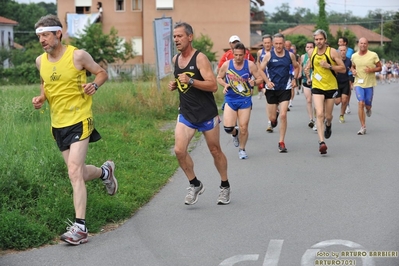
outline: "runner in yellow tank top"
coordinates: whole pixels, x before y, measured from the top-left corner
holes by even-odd
[[[86,84],[86,69],[79,70],[71,63],[74,53],[77,49],[72,46],[66,46],[65,52],[57,62],[50,62],[47,53],[42,54],[41,61],[40,75],[44,82],[44,91],[51,110],[51,119],[52,127],[57,128],[61,128],[73,125],[88,118],[92,118],[92,112],[91,108],[92,104],[92,95],[85,94],[83,86],[81,85]]]
[[[103,83],[107,80],[108,76],[104,69],[99,66],[88,53],[71,46],[65,46],[61,43],[62,35],[62,24],[56,16],[48,15],[41,18],[35,25],[36,33],[45,52],[36,58],[36,64],[41,76],[41,94],[32,99],[32,103],[36,109],[40,109],[47,99],[50,106],[52,131],[53,135],[65,161],[73,190],[73,198],[75,213],[75,223],[70,222],[67,232],[61,236],[61,240],[73,245],[79,245],[88,241],[88,232],[85,221],[87,196],[85,182],[97,178],[101,178],[106,187],[108,194],[114,195],[118,187],[117,181],[114,175],[115,165],[112,161],[106,161],[101,168],[85,164],[86,156],[89,142],[96,141],[101,138],[99,134],[94,128],[91,106],[92,102],[92,96]],[[86,70],[95,75],[94,83],[86,83]]]
[[[314,39],[316,46],[315,48],[308,51],[309,59],[308,64],[306,67],[306,72],[308,76],[311,68],[313,69],[312,78],[312,96],[317,117],[316,122],[319,139],[319,151],[322,155],[327,153],[327,146],[324,141],[324,138],[328,139],[331,135],[331,123],[333,116],[332,114],[334,105],[334,95],[337,91],[338,85],[333,72],[345,73],[346,69],[338,52],[334,49],[330,49],[327,44],[327,35],[324,30],[318,29],[314,34]]]

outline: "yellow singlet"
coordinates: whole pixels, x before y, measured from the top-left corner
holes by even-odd
[[[79,70],[74,66],[73,59],[73,54],[76,49],[75,47],[68,45],[66,50],[61,59],[56,62],[49,62],[47,53],[44,53],[41,58],[41,62],[40,75],[44,82],[44,88],[45,94],[50,106],[51,116],[51,125],[55,128],[60,128],[73,125],[93,116],[91,108],[92,104],[92,97],[84,93],[82,85],[86,83],[86,70]]]
[[[338,84],[336,78],[330,69],[321,67],[319,62],[322,60],[327,61],[331,65],[336,65],[336,62],[331,58],[330,51],[331,47],[327,47],[325,53],[320,55],[317,52],[319,48],[315,47],[312,54],[311,59],[312,66],[313,70],[312,77],[312,88],[320,89],[325,91],[332,90],[337,90]]]

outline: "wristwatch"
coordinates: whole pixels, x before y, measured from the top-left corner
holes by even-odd
[[[192,86],[194,82],[194,79],[192,78],[190,78],[188,82],[188,85]]]
[[[100,87],[95,83],[93,82],[92,84],[97,92],[98,89]]]

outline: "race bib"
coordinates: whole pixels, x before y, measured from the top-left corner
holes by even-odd
[[[322,80],[322,76],[317,73],[313,76],[317,79],[315,80],[321,81]]]

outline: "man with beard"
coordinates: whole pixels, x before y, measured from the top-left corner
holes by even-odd
[[[309,49],[308,54],[310,58],[307,68],[307,75],[310,71],[309,64],[312,69],[312,95],[314,104],[316,111],[316,122],[319,139],[319,150],[320,154],[327,154],[327,146],[324,140],[330,138],[332,132],[331,128],[332,126],[331,122],[333,117],[334,97],[336,96],[338,85],[335,72],[342,73],[346,71],[345,66],[338,52],[327,45],[327,33],[323,30],[319,29],[314,32],[314,39],[316,46],[314,49]]]
[[[93,165],[86,165],[85,161],[89,142],[98,141],[101,137],[94,127],[94,123],[92,111],[92,97],[103,83],[107,80],[108,76],[105,70],[97,64],[88,52],[61,43],[62,35],[62,24],[56,16],[52,15],[43,16],[35,25],[36,33],[45,52],[36,58],[36,66],[40,72],[41,82],[41,94],[31,99],[35,109],[40,109],[46,100],[50,103],[52,133],[67,166],[69,178],[73,189],[73,198],[75,213],[75,222],[70,222],[66,232],[61,236],[61,240],[73,245],[78,245],[88,242],[88,232],[85,218],[86,212],[87,194],[85,182],[98,178],[102,179],[109,195],[114,195],[119,187],[114,174],[116,165],[111,161],[106,161],[100,168]],[[86,70],[96,76],[92,83],[86,83]]]

